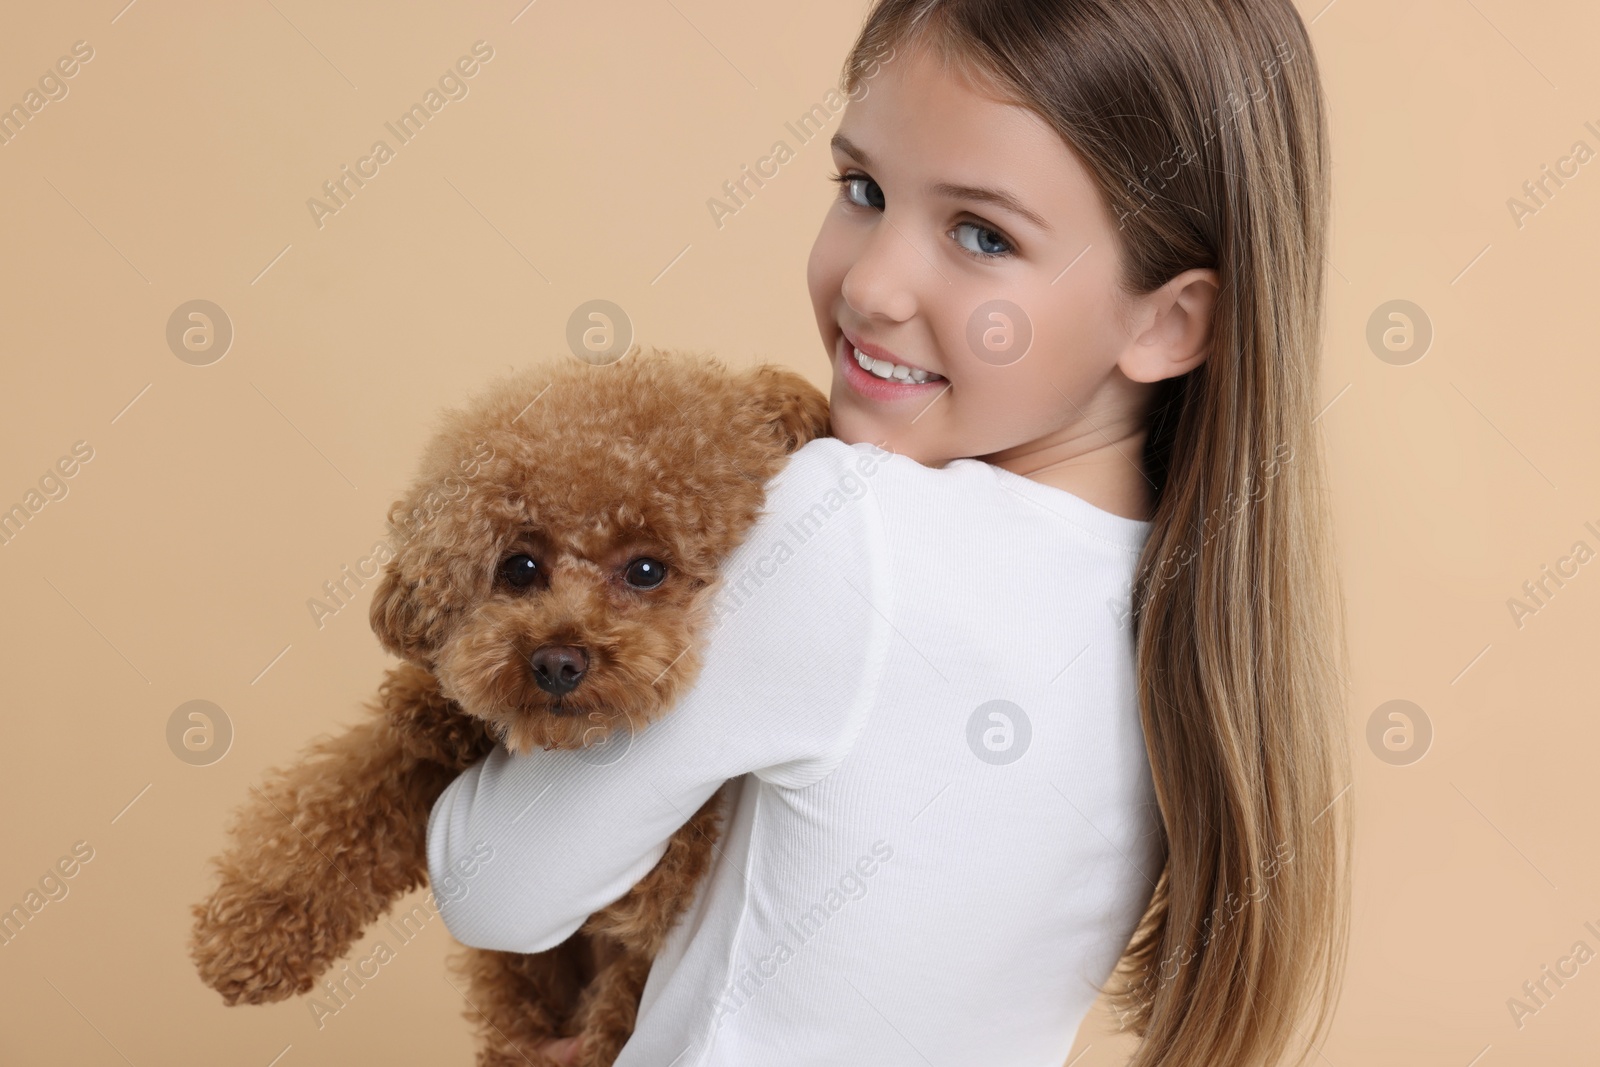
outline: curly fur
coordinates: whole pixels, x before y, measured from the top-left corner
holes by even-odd
[[[318,737],[291,768],[273,768],[230,824],[231,848],[214,861],[220,882],[208,900],[195,905],[190,951],[201,978],[230,1004],[271,1002],[306,992],[397,899],[427,882],[426,825],[434,801],[453,778],[501,743],[513,752],[592,745],[664,715],[699,673],[699,647],[720,565],[745,536],[765,501],[766,483],[800,444],[828,433],[826,399],[795,373],[769,364],[737,374],[708,355],[635,348],[616,364],[598,367],[572,360],[533,367],[497,380],[467,407],[446,412],[409,491],[388,512],[395,553],[374,594],[369,620],[382,646],[405,661],[389,671],[365,720],[339,735]],[[582,1036],[582,1067],[609,1066],[630,1034],[649,964],[709,868],[729,792],[725,785],[672,838],[660,863],[622,898],[589,918],[577,934],[547,952],[528,955],[469,948],[451,962],[470,984],[468,1016],[479,1025],[481,1065],[551,1063],[537,1048],[556,1037]],[[583,650],[587,666],[575,690],[554,697],[539,685],[529,661],[535,651],[555,644]],[[541,582],[525,590],[506,585],[499,565],[517,552],[538,560]],[[666,579],[653,589],[631,587],[622,576],[639,555],[666,563]]]

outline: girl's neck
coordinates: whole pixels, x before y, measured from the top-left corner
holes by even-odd
[[[1081,439],[1020,446],[978,458],[1029,479],[1066,491],[1112,515],[1147,522],[1153,509],[1153,488],[1143,472],[1142,455],[1147,431],[1141,428],[1124,434],[1093,432],[1096,442]]]

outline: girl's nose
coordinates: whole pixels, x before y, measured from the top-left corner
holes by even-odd
[[[880,217],[863,240],[841,284],[841,296],[862,320],[884,320],[899,322],[908,320],[916,311],[915,284],[932,276],[931,267],[923,253],[884,218]]]

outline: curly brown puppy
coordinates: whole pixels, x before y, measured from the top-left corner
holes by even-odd
[[[405,661],[388,672],[366,719],[338,736],[323,735],[288,769],[273,769],[230,825],[231,848],[216,860],[219,887],[193,910],[192,957],[202,978],[230,1004],[274,1002],[306,991],[397,898],[427,882],[426,823],[433,804],[450,780],[501,742],[514,753],[541,747],[597,749],[664,714],[695,679],[719,566],[744,537],[765,503],[766,483],[801,444],[828,433],[827,399],[801,376],[771,364],[738,374],[705,355],[635,348],[616,364],[595,367],[569,358],[503,377],[464,408],[446,412],[410,490],[388,512],[394,553],[374,594],[369,617],[382,646]],[[561,946],[533,955],[470,949],[451,961],[469,980],[467,1016],[479,1022],[481,1065],[549,1063],[538,1049],[557,1038],[579,1037],[584,1067],[610,1064],[629,1035],[649,964],[709,865],[726,790],[715,794],[674,837],[656,869]]]

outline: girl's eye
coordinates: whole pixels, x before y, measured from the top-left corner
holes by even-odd
[[[971,248],[964,244],[961,246],[966,250],[984,258],[992,258],[1009,254],[1012,250],[1008,242],[994,229],[971,222],[963,222],[958,224],[953,232],[968,230],[975,231],[978,236],[979,248]],[[983,247],[985,237],[989,238],[989,244],[999,244],[998,248]]]
[[[850,203],[860,206],[881,210],[885,203],[881,189],[871,178],[860,174],[851,173],[847,174],[835,174],[830,178],[840,186],[840,197]],[[852,194],[858,183],[870,186],[876,193],[875,202],[859,203]]]
[[[950,232],[960,233],[966,230],[976,231],[978,247],[972,247],[957,237],[957,245],[964,252],[980,260],[992,260],[1013,254],[1015,250],[1008,240],[996,229],[974,222],[961,222]],[[883,210],[885,202],[881,187],[871,178],[855,172],[831,175],[831,180],[839,184],[841,199],[855,206]],[[866,203],[857,200],[854,194],[858,183],[865,188],[859,191],[868,198]]]

